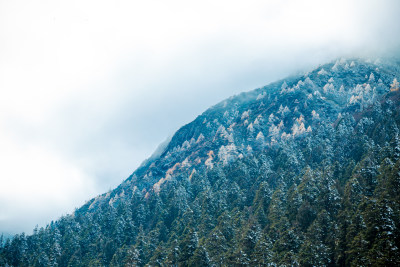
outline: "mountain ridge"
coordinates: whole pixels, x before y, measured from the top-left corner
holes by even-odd
[[[282,84],[286,83],[288,87],[296,86],[299,81],[308,79],[311,74],[312,79],[320,75],[327,75],[325,74],[319,74],[322,70],[335,68],[335,66],[340,65],[340,61],[345,59],[338,59],[338,60],[325,64],[321,65],[314,70],[303,75],[290,76],[286,78],[269,84],[269,85],[236,95],[222,101],[214,105],[198,116],[191,122],[181,127],[171,138],[163,153],[161,153],[160,157],[164,155],[164,157],[168,150],[172,150],[176,145],[182,144],[179,139],[189,140],[193,137],[194,133],[184,133],[188,136],[182,136],[181,132],[190,127],[194,124],[199,125],[199,121],[210,115],[210,113],[217,112],[221,109],[224,110],[228,102],[236,102],[237,105],[242,105],[246,102],[253,100],[260,96],[260,94],[266,93],[266,90],[273,91],[269,93],[274,93],[274,91],[282,90]],[[367,70],[363,64],[361,64],[361,74],[356,82],[353,78],[351,81],[353,85],[364,82],[360,77],[365,77],[365,75],[370,75],[371,71],[371,67]],[[152,162],[139,167],[127,180],[128,180],[137,173],[140,175],[141,170],[145,170],[150,166],[153,161],[149,161]],[[357,63],[363,62],[366,64],[374,65],[374,64],[353,58],[355,59],[347,60],[349,65],[356,60]],[[315,85],[321,88],[327,84],[320,81]],[[386,79],[386,84],[388,84],[390,80]],[[337,106],[337,102],[332,104]]]
[[[115,189],[90,200],[70,216],[66,216],[29,236],[19,235],[0,248],[0,264],[40,266],[56,265],[65,266],[111,266],[148,265],[153,266],[176,265],[182,266],[249,265],[337,266],[358,265],[388,265],[400,262],[400,237],[398,223],[400,216],[400,185],[397,172],[400,161],[400,110],[397,78],[400,72],[399,62],[373,62],[357,59],[340,59],[323,65],[303,75],[293,76],[221,101],[178,130],[162,151],[146,161]]]

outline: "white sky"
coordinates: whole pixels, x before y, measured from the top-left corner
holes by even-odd
[[[14,233],[22,231],[30,233],[36,224],[42,226],[64,214],[70,213],[87,200],[116,186],[130,174],[165,139],[181,126],[189,122],[208,107],[233,94],[259,87],[300,70],[306,70],[339,56],[361,54],[374,56],[399,51],[400,1],[379,0],[365,1],[320,1],[277,0],[263,1],[160,1],[155,0],[139,1],[58,1],[0,0],[0,232]]]

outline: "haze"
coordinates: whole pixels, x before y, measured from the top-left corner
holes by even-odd
[[[144,159],[150,156],[157,146],[181,126],[189,122],[209,107],[234,94],[256,88],[299,71],[306,71],[322,63],[343,56],[395,56],[399,50],[400,1],[317,1],[175,1],[36,1],[0,0],[0,233],[32,232],[34,225],[43,226],[47,223],[73,211],[87,200],[115,187],[132,173]]]

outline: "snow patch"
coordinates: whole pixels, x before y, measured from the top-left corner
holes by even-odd
[[[197,170],[193,169],[188,179],[189,179],[190,182],[193,176],[196,172],[196,171]]]
[[[321,70],[316,74],[321,75],[326,75],[329,73],[323,69],[325,68],[321,68]]]
[[[201,132],[199,136],[197,139],[196,143],[198,143],[202,142],[205,138],[203,134]]]
[[[336,72],[337,70],[338,72],[338,68],[340,64],[339,61],[336,61],[334,65],[331,69],[331,70]]]
[[[398,83],[397,78],[394,78],[391,85],[389,86],[391,86],[390,91],[398,91],[399,89],[399,81]]]
[[[244,111],[241,116],[241,120],[247,119],[249,116],[249,112],[251,111],[248,110],[246,111]]]
[[[291,134],[289,133],[283,132],[281,136],[282,141],[283,140],[286,140],[291,137]]]
[[[254,132],[254,128],[252,123],[251,122],[247,128],[248,131],[253,132]]]
[[[262,121],[262,116],[260,115],[258,116],[257,117],[254,122],[253,125],[255,126],[259,126],[261,121]]]
[[[237,158],[238,154],[235,144],[231,144],[226,146],[222,145],[219,150],[218,155],[219,160],[222,161],[223,165],[227,165],[228,163],[233,161]]]
[[[228,131],[231,132],[233,131],[233,129],[236,125],[236,123],[232,123],[228,128]]]
[[[369,75],[369,80],[367,81],[371,82],[374,82],[375,81],[375,77],[373,73],[371,71],[370,77]]]
[[[281,87],[282,90],[285,90],[288,86],[286,82],[287,81],[284,81]]]
[[[324,93],[326,94],[330,92],[334,92],[334,87],[332,83],[327,83],[323,88]]]
[[[257,101],[263,99],[266,95],[264,92],[260,94],[259,94],[256,99]]]
[[[314,110],[312,112],[312,119],[315,120],[319,120],[320,118],[319,114]]]
[[[205,160],[205,165],[208,166],[206,167],[211,169],[213,168],[213,164],[212,160],[214,159],[214,152],[211,150],[210,150],[207,155],[208,155],[208,157],[206,161]]]
[[[181,168],[190,167],[191,167],[191,163],[190,165],[189,160],[187,156],[185,159],[181,164]]]
[[[290,109],[286,106],[284,108],[281,104],[277,113],[282,115],[283,116],[287,114],[288,113],[290,113]]]

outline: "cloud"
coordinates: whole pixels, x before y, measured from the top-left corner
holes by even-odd
[[[56,218],[74,205],[79,206],[83,198],[88,198],[88,194],[95,194],[93,178],[89,177],[79,169],[47,148],[38,147],[34,144],[24,144],[8,136],[1,134],[0,136],[1,158],[1,175],[0,200],[0,230],[6,232],[14,232],[23,230],[28,231],[27,224],[31,227],[37,224],[45,224],[52,218]]]
[[[168,1],[12,1],[0,0],[0,171],[0,232],[30,231],[36,223],[43,225],[62,214],[69,213],[92,197],[116,186],[125,178],[165,139],[181,126],[189,122],[210,106],[233,94],[256,88],[298,71],[307,70],[319,64],[337,57],[358,55],[377,56],[397,53],[399,49],[399,1],[374,1],[316,1],[273,0],[269,1],[202,1],[196,3],[176,0]]]

